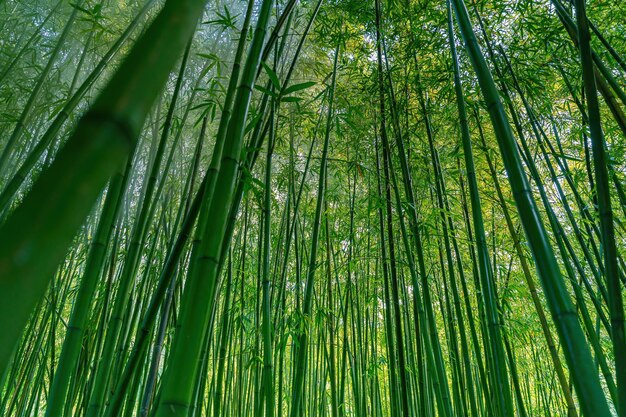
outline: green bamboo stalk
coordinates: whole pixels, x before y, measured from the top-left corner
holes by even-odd
[[[505,165],[520,217],[537,266],[552,315],[564,348],[565,354],[584,415],[589,416],[610,416],[608,406],[582,330],[576,318],[572,302],[565,288],[554,253],[551,247],[544,227],[541,221],[537,207],[529,188],[528,181],[521,165],[521,161],[515,145],[515,141],[494,81],[474,35],[468,13],[462,0],[453,0],[452,3],[462,35],[465,41],[466,49],[471,59],[483,96],[487,103],[491,119]]]
[[[46,416],[61,416],[69,386],[69,381],[74,373],[81,347],[90,307],[97,284],[103,268],[107,247],[117,218],[132,166],[129,161],[123,173],[117,173],[111,181],[102,210],[96,231],[86,263],[86,268],[81,280],[81,285],[74,304],[70,320],[59,360],[59,364],[48,398]]]
[[[623,131],[626,135],[626,116],[617,102],[611,89],[616,93],[622,102],[622,106],[626,106],[626,94],[619,86],[610,72],[596,53],[590,47],[593,63],[592,68],[595,78],[596,86],[602,95],[607,105],[613,114],[615,120]],[[554,7],[573,43],[580,48],[578,36],[579,29],[565,9],[562,3],[558,0],[550,0]]]
[[[139,412],[141,417],[147,417],[153,399],[159,366],[168,324],[177,284],[177,280],[173,277],[168,284],[164,300],[161,306],[160,322],[152,354],[152,358],[145,388]],[[176,231],[181,220],[183,225],[177,238],[170,243],[169,247],[175,250],[183,246],[177,242],[182,239],[185,243],[189,235],[190,223],[194,222],[190,218],[195,220],[199,206],[198,202],[190,197],[191,191],[193,190],[207,127],[208,118],[204,116],[199,138],[194,153],[194,160],[193,167],[187,178],[183,193],[183,198],[188,195],[185,204],[181,204],[173,230]],[[144,344],[142,336],[148,332],[144,316],[133,347],[133,351],[130,355],[121,377],[118,392],[122,392],[127,384],[126,376],[129,363],[133,363],[135,352],[140,351]],[[117,393],[111,403],[108,413],[113,413],[119,401]],[[171,261],[172,257],[168,254],[163,271],[168,270],[167,266],[177,263]],[[148,309],[152,308],[154,295],[149,304]],[[159,276],[159,285],[162,281]],[[197,195],[203,194],[199,191]]]
[[[336,360],[335,345],[335,325],[334,314],[335,306],[333,302],[333,292],[331,268],[331,246],[329,216],[327,215],[324,220],[325,225],[326,263],[326,282],[327,306],[329,313],[327,319],[328,335],[327,339],[328,343],[328,363],[330,388],[331,406],[331,417],[339,417],[337,386]],[[328,201],[324,200],[325,207],[324,211],[328,213]]]
[[[381,137],[384,137],[383,142],[383,168],[385,183],[386,217],[388,246],[389,254],[388,262],[390,275],[389,274],[393,299],[392,303],[394,312],[393,315],[394,321],[398,361],[398,367],[400,394],[401,397],[399,415],[408,416],[411,414],[409,409],[408,396],[409,396],[407,378],[407,372],[405,360],[405,351],[403,337],[400,307],[400,299],[398,287],[398,275],[396,263],[397,261],[395,251],[395,241],[393,233],[392,213],[390,169],[389,144],[385,132],[381,130]]]
[[[509,232],[513,239],[513,244],[522,268],[523,274],[529,289],[532,300],[540,322],[541,326],[554,366],[556,372],[567,403],[569,416],[574,416],[577,414],[576,409],[571,393],[568,380],[566,376],[550,329],[537,291],[536,284],[531,272],[519,237],[517,233],[497,176],[490,156],[485,148],[485,154],[494,184],[494,186]]]
[[[450,46],[454,71],[454,80],[457,108],[460,120],[461,136],[471,203],[473,223],[478,256],[478,263],[481,280],[481,286],[484,293],[487,320],[490,337],[489,337],[494,360],[495,380],[493,390],[497,393],[500,401],[499,405],[500,413],[507,415],[513,414],[513,410],[501,332],[498,317],[494,278],[487,248],[481,204],[477,184],[468,124],[459,72],[459,67],[452,27],[452,13],[450,1],[448,0],[447,4],[449,13],[448,26]]]
[[[66,251],[72,238],[112,173],[123,163],[134,146],[145,117],[158,93],[164,84],[180,50],[190,37],[204,2],[197,0],[188,0],[181,2],[168,2],[118,70],[52,164],[40,177],[22,203],[5,222],[0,230],[2,253],[0,265],[1,310],[7,312],[2,321],[3,335],[0,341],[0,373],[4,373],[17,336],[22,330],[31,310],[44,291],[51,274]],[[46,204],[47,210],[39,210],[42,204]],[[41,230],[47,230],[42,236]]]
[[[306,317],[311,315],[312,307],[312,300],[314,281],[317,263],[317,255],[319,232],[325,191],[328,148],[333,120],[333,113],[334,97],[337,74],[337,66],[340,49],[340,44],[339,42],[335,50],[331,82],[329,93],[327,119],[324,142],[319,173],[317,200],[316,209],[313,224],[309,265],[307,273],[305,293],[302,310],[302,314]],[[305,375],[306,363],[308,355],[308,351],[309,330],[305,328],[298,337],[298,342],[296,352],[294,356],[296,362],[296,368],[293,380],[292,389],[292,399],[290,413],[290,417],[295,417],[299,415],[301,410]]]
[[[63,3],[63,1],[61,0],[54,6],[46,16],[43,21],[39,24],[34,32],[20,49],[20,50],[0,75],[0,86],[4,81],[4,80],[20,60],[23,55],[27,52],[31,45],[40,34],[42,30],[47,24],[51,17],[53,17]]]
[[[400,406],[400,401],[398,397],[398,382],[396,366],[396,354],[394,346],[395,342],[394,337],[393,320],[392,316],[393,310],[387,307],[384,311],[385,341],[388,360],[389,415],[396,417],[402,414],[397,410]],[[383,272],[383,298],[385,306],[391,306],[391,301],[389,286],[389,273],[385,233],[385,226],[383,204],[379,204],[378,210],[380,250],[381,267]],[[380,162],[380,152],[378,149],[376,162],[377,184],[378,197],[381,201],[384,198]]]
[[[408,202],[407,206],[412,239],[416,249],[419,273],[423,295],[423,306],[425,310],[424,327],[428,328],[427,337],[425,337],[425,349],[433,353],[432,363],[435,379],[437,405],[441,414],[447,416],[452,416],[453,414],[446,374],[433,312],[426,268],[416,209],[417,205],[414,195],[411,174],[408,163],[403,139],[397,132],[396,139],[405,193]],[[398,133],[400,129],[396,117],[392,117]],[[418,306],[419,298],[415,292],[418,287],[414,281],[414,292]],[[417,57],[413,54],[413,60],[417,65]],[[392,104],[394,101],[392,88],[391,89]],[[396,113],[392,105],[392,115]]]
[[[604,259],[604,266],[608,290],[609,315],[611,320],[611,338],[613,347],[618,395],[616,407],[619,415],[626,416],[626,337],[624,325],[624,309],[617,257],[617,251],[610,194],[608,166],[604,137],[601,125],[599,106],[596,93],[596,88],[589,31],[584,0],[576,0],[575,5],[578,30],[578,41],[580,50],[584,89],[586,97],[590,133],[592,144],[594,168],[596,183],[596,192],[600,219],[601,237]]]
[[[232,105],[239,76],[241,58],[243,54],[245,45],[245,35],[248,31],[251,17],[253,1],[249,1],[241,32],[229,83],[224,102],[211,162],[197,193],[186,215],[179,235],[168,256],[148,309],[145,314],[133,350],[120,379],[120,386],[113,398],[107,414],[113,416],[121,405],[123,390],[133,374],[145,349],[148,335],[156,318],[158,308],[173,278],[174,271],[177,266],[184,247],[195,223],[204,201],[210,201],[215,186],[216,178],[227,128],[231,113]],[[197,229],[199,234],[204,229],[206,222],[206,207],[198,223]],[[196,240],[195,247],[199,245],[200,240]],[[191,255],[194,259],[194,254],[195,248]]]
[[[11,201],[22,184],[28,176],[45,151],[56,137],[64,124],[89,90],[110,63],[112,59],[121,48],[125,41],[129,38],[133,31],[157,0],[146,0],[145,4],[136,14],[134,18],[125,30],[107,52],[77,90],[71,96],[34,147],[24,160],[19,168],[3,188],[0,194],[0,210],[5,210],[9,205]]]
[[[54,48],[48,58],[47,64],[39,75],[26,103],[22,110],[14,128],[0,155],[0,176],[7,170],[7,163],[10,162],[10,157],[20,137],[23,130],[26,126],[27,119],[30,115],[32,109],[47,78],[50,73],[58,55],[64,45],[66,39],[72,29],[78,13],[79,8],[85,0],[80,0],[75,4],[69,18],[57,40]]]
[[[217,276],[220,251],[226,225],[228,213],[224,208],[231,203],[242,145],[246,118],[256,73],[260,63],[260,55],[272,6],[270,1],[264,0],[261,9],[251,46],[242,74],[233,106],[235,110],[229,122],[215,186],[216,193],[211,198],[206,227],[202,232],[205,237],[199,246],[200,262],[188,279],[183,296],[185,308],[181,313],[181,324],[175,338],[167,370],[163,378],[163,384],[158,407],[155,415],[159,417],[184,415],[190,407],[193,383],[197,370],[197,362],[193,360],[199,358],[204,332],[208,323]],[[202,299],[194,302],[198,296]]]
[[[18,63],[22,57],[28,50],[32,44],[37,38],[52,16],[56,15],[55,14],[63,4],[63,1],[61,0],[52,8],[45,18],[39,25],[22,46],[20,50],[6,67],[0,76],[0,86],[4,81],[4,80]]]
[[[182,84],[191,46],[191,39],[189,39],[184,52],[175,87],[152,164],[143,194],[142,202],[131,234],[129,247],[124,261],[124,265],[119,278],[119,284],[114,303],[112,315],[108,323],[104,347],[94,378],[94,385],[91,395],[87,417],[96,417],[101,414],[101,410],[108,400],[106,393],[112,371],[111,363],[115,349],[121,344],[120,335],[124,334],[122,330],[123,317],[130,298],[130,285],[134,280],[140,254],[145,240],[146,230],[149,224],[151,203],[156,185],[157,176],[160,169],[171,127],[171,124]],[[114,388],[108,391],[114,392]]]
[[[275,140],[274,137],[275,132],[273,123],[275,107],[273,102],[269,117],[271,122],[269,136],[267,144],[267,153],[265,171],[265,185],[263,205],[263,243],[262,266],[262,307],[263,361],[263,380],[261,386],[263,393],[265,408],[265,417],[274,417],[275,396],[274,391],[274,372],[272,358],[272,336],[270,294],[271,279],[270,272],[271,221],[271,204],[272,188],[271,184],[272,170],[272,157]]]

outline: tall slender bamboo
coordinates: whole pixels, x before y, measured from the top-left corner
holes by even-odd
[[[477,248],[482,288],[485,296],[485,304],[492,352],[494,360],[495,376],[495,385],[493,389],[498,395],[500,403],[500,414],[513,414],[508,377],[505,362],[503,345],[497,310],[497,304],[491,263],[486,243],[485,230],[483,221],[482,210],[477,184],[467,117],[463,95],[463,91],[460,79],[458,59],[453,34],[452,13],[450,1],[448,0],[448,25],[449,37],[454,73],[454,80],[456,99],[460,122],[461,136],[469,189],[475,238]]]
[[[189,359],[199,357],[203,336],[208,323],[217,276],[221,245],[225,230],[228,213],[224,210],[232,199],[245,126],[245,122],[255,76],[260,63],[260,55],[272,6],[270,1],[264,0],[261,9],[254,35],[242,74],[233,106],[236,111],[229,121],[218,175],[216,179],[215,189],[220,191],[213,195],[208,209],[209,219],[202,233],[206,235],[199,247],[200,263],[188,280],[183,298],[186,307],[182,314],[180,328],[176,335],[166,374],[156,415],[161,416],[185,415],[190,406],[193,382],[197,371],[197,362]],[[194,297],[203,297],[205,301],[193,302]]]
[[[576,0],[575,4],[578,30],[578,41],[580,50],[584,89],[587,101],[588,118],[592,145],[597,197],[600,220],[602,243],[604,258],[604,267],[608,289],[609,313],[611,321],[611,336],[615,361],[616,378],[618,393],[617,415],[626,415],[626,337],[624,325],[624,310],[622,294],[622,287],[620,283],[615,238],[609,183],[609,177],[605,144],[601,123],[599,105],[597,99],[589,32],[584,0]]]
[[[509,177],[509,181],[517,204],[519,214],[535,259],[538,273],[541,278],[551,312],[560,337],[565,348],[564,352],[569,365],[576,390],[581,402],[581,408],[585,416],[609,416],[608,404],[600,386],[597,372],[593,366],[590,353],[581,328],[575,317],[575,312],[570,298],[566,291],[553,250],[550,245],[535,202],[530,191],[527,179],[523,170],[513,135],[492,77],[474,35],[468,13],[462,0],[453,0],[452,2],[460,29],[473,65],[484,97],[488,106],[490,116]]]
[[[80,0],[75,4],[68,20],[64,28],[56,42],[56,44],[49,57],[46,66],[40,74],[36,83],[34,86],[28,99],[5,146],[0,155],[0,176],[6,169],[7,163],[15,145],[25,127],[28,118],[38,96],[47,78],[51,71],[56,59],[64,45],[65,41],[72,29],[80,7],[84,1]]]
[[[340,50],[339,42],[335,50],[329,93],[327,118],[317,191],[317,201],[312,231],[311,244],[305,291],[303,302],[302,313],[305,317],[310,316],[312,309],[313,288],[317,262],[318,241],[326,183],[327,155],[333,121],[333,105],[337,74],[337,66]],[[290,414],[293,417],[299,416],[303,405],[303,394],[306,364],[308,353],[309,330],[305,327],[298,337],[297,349],[295,355],[296,370],[293,378]]]

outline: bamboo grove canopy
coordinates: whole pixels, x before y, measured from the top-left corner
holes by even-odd
[[[302,417],[456,417],[509,416],[626,417],[626,344],[623,297],[626,277],[626,1],[569,0],[0,0],[0,416],[193,417],[207,416]]]

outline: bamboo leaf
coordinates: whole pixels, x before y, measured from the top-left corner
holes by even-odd
[[[315,83],[317,82],[310,81],[312,82],[307,82],[291,85],[289,87],[285,88],[282,94],[285,96],[295,92],[310,88],[311,87],[317,84]]]
[[[276,91],[280,91],[281,87],[280,82],[276,73],[264,62],[262,62],[262,65],[266,72],[273,86]]]

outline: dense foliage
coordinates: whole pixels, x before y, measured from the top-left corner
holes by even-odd
[[[626,114],[626,2],[586,0],[275,0],[116,0],[0,0],[0,416],[267,416],[473,416],[626,416],[626,343],[623,299],[626,282]]]

